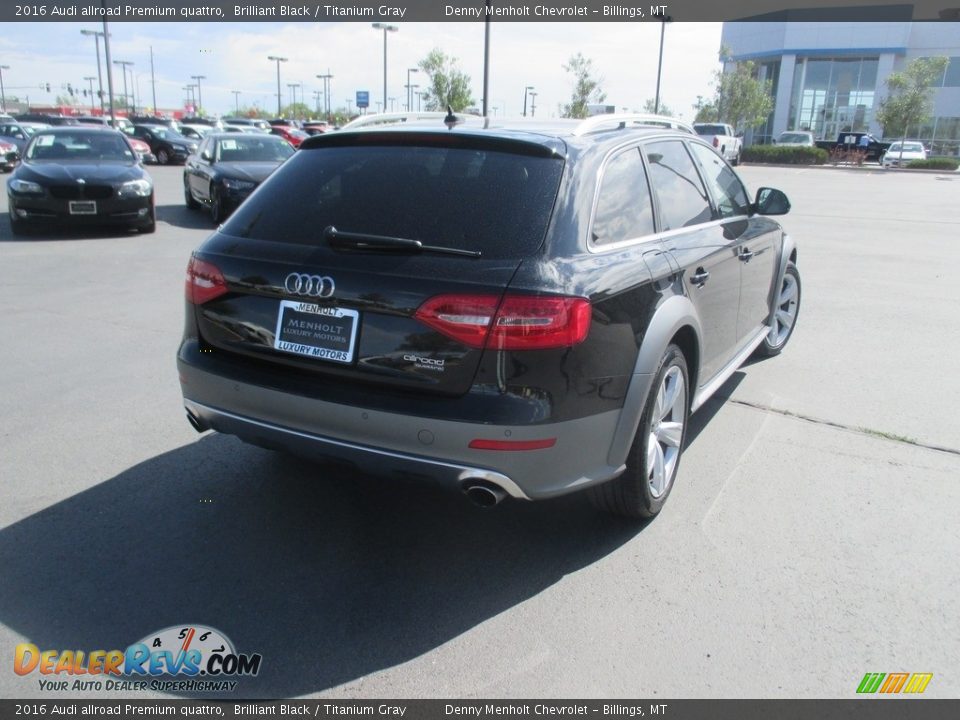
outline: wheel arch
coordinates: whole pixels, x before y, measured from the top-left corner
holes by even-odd
[[[798,255],[796,243],[788,233],[783,233],[779,265],[776,282],[772,284],[770,295],[768,299],[769,311],[766,324],[770,325],[773,316],[775,300],[782,284],[787,265],[792,262],[796,264]]]
[[[608,463],[615,468],[624,465],[642,416],[652,381],[666,348],[671,344],[677,344],[683,353],[688,366],[688,372],[691,389],[689,395],[690,399],[694,398],[699,370],[699,362],[702,332],[699,320],[692,302],[686,296],[676,295],[664,301],[656,311],[643,336],[634,369],[617,426],[608,453]]]

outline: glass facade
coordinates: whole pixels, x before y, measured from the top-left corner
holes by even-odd
[[[812,131],[817,140],[834,140],[840,132],[867,131],[874,115],[879,57],[848,57],[836,58],[798,57],[795,64],[788,130]]]

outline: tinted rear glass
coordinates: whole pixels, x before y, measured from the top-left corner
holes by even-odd
[[[698,125],[694,128],[699,135],[725,135],[727,129],[722,125]]]
[[[323,147],[299,151],[279,170],[229,219],[222,232],[243,237],[302,244],[324,244],[324,229],[331,225],[344,232],[411,238],[433,245],[481,251],[484,257],[511,258],[528,256],[539,247],[546,231],[563,167],[563,161],[487,150],[441,147],[404,146]]]

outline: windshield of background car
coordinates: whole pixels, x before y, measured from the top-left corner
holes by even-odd
[[[112,132],[38,133],[31,142],[26,152],[27,159],[37,161],[69,162],[73,161],[94,162],[135,162],[135,154],[122,137]]]
[[[797,133],[782,133],[779,138],[779,143],[806,143],[810,141],[809,136]]]
[[[316,245],[324,244],[324,230],[331,225],[344,232],[409,238],[433,245],[479,251],[488,258],[515,258],[529,256],[542,244],[563,171],[563,160],[468,148],[401,146],[348,146],[310,149],[296,152],[222,228],[225,234],[271,241]]]
[[[721,125],[699,125],[694,128],[699,135],[725,135],[726,131],[725,127]]]
[[[185,140],[184,136],[168,128],[157,126],[150,126],[150,132],[156,137],[166,140]]]
[[[902,148],[903,152],[922,152],[924,147],[919,143],[903,143]],[[901,152],[901,143],[895,143],[890,146],[889,151],[892,152]]]
[[[286,142],[280,139],[267,136],[252,136],[243,134],[236,137],[220,139],[217,144],[216,157],[216,162],[282,162],[294,154],[294,149]]]

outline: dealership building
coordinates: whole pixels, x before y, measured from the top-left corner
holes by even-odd
[[[936,153],[960,155],[960,22],[803,22],[784,20],[764,22],[729,22],[724,24],[721,44],[729,53],[726,68],[739,61],[752,60],[757,64],[761,78],[771,81],[775,99],[774,111],[764,125],[748,133],[748,141],[764,143],[786,130],[809,130],[820,140],[833,140],[843,131],[868,131],[880,138],[884,130],[876,119],[876,112],[887,93],[885,80],[893,72],[903,70],[910,61],[923,57],[948,56],[950,62],[945,72],[935,83],[933,111],[928,121],[918,128],[909,128],[909,137],[924,141]]]

